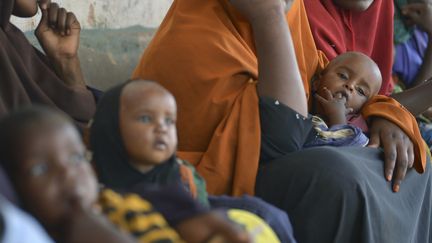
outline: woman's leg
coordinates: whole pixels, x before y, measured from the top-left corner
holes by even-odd
[[[430,216],[432,212],[431,185],[431,175],[429,162],[425,174],[421,175],[413,170],[408,172],[400,191],[396,193],[391,192],[391,184],[384,180],[382,154],[379,149],[346,147],[342,148],[321,147],[301,151],[290,154],[261,168],[258,177],[256,191],[258,196],[286,211],[290,216],[296,238],[300,242],[360,242],[364,243],[377,242],[383,243],[390,242],[431,242],[430,236],[431,224]]]

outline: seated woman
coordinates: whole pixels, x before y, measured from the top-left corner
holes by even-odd
[[[184,242],[201,242],[219,239],[231,242],[250,242],[248,235],[216,212],[210,212],[196,204],[185,192],[176,187],[155,188],[141,187],[138,192],[143,197],[130,193],[120,194],[108,189],[99,190],[95,176],[85,155],[85,149],[77,130],[65,115],[46,108],[35,106],[15,112],[0,121],[0,162],[9,176],[23,208],[37,219],[55,241],[66,242],[133,242],[131,235],[139,242]],[[116,225],[123,232],[129,232],[130,235],[123,234],[112,226]]]
[[[22,106],[30,104],[43,104],[61,110],[70,116],[79,124],[85,124],[90,120],[95,110],[95,100],[92,94],[86,87],[77,54],[79,44],[80,26],[74,14],[69,12],[48,0],[3,0],[0,5],[0,71],[1,75],[0,90],[0,117]],[[46,55],[43,54],[31,45],[20,30],[10,23],[11,15],[22,17],[30,17],[36,14],[38,10],[38,2],[42,12],[42,18],[35,32],[38,39]]]
[[[215,194],[229,193],[236,195],[255,192],[266,200],[285,210],[292,221],[298,242],[429,242],[431,196],[430,171],[422,141],[414,118],[395,101],[390,98],[381,96],[374,97],[362,110],[362,114],[367,121],[371,120],[371,138],[375,145],[380,143],[384,148],[384,163],[382,150],[376,148],[320,147],[292,153],[260,167],[257,182],[261,142],[258,89],[263,74],[271,79],[277,77],[258,70],[260,66],[280,65],[273,58],[287,52],[273,49],[268,52],[268,58],[257,61],[256,43],[253,37],[250,22],[254,22],[240,13],[231,3],[250,8],[276,3],[272,1],[242,1],[195,1],[175,0],[158,32],[144,54],[133,76],[150,80],[156,80],[174,94],[178,103],[179,157],[192,162],[207,181],[209,192]],[[304,99],[304,92],[309,97],[310,87],[309,82],[315,74],[325,66],[325,59],[316,48],[302,0],[294,0],[287,17],[298,63],[282,67],[293,72],[299,66],[304,88],[292,86],[298,95],[284,99]],[[286,23],[279,5],[262,19],[268,29],[276,25],[283,29]],[[287,30],[283,34],[278,32],[264,41],[269,49]],[[414,168],[423,175],[407,169],[415,154]],[[301,114],[306,115],[306,107],[296,110]],[[400,185],[398,194],[391,190]],[[392,183],[385,180],[390,176]]]

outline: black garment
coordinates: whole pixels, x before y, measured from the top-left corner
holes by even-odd
[[[260,97],[259,102],[260,121],[261,131],[261,141],[260,164],[265,163],[281,157],[290,153],[301,150],[306,142],[312,140],[317,135],[313,128],[311,117],[304,117],[289,107],[272,98],[264,97]]]
[[[290,217],[296,238],[301,243],[327,243],[334,242],[347,243],[423,243],[432,242],[431,229],[432,204],[431,183],[431,168],[429,160],[424,174],[419,174],[413,169],[409,170],[398,193],[391,192],[391,183],[384,180],[383,153],[380,149],[357,147],[317,147],[292,153],[267,164],[260,169],[256,186],[256,193],[265,200],[286,211]]]

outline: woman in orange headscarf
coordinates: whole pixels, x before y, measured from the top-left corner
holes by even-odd
[[[413,171],[408,172],[401,191],[394,195],[382,175],[383,167],[380,150],[371,148],[314,148],[286,155],[275,162],[269,163],[259,170],[259,175],[256,183],[261,140],[257,90],[258,74],[258,65],[255,47],[250,25],[226,0],[175,0],[158,32],[142,58],[132,77],[158,81],[173,93],[178,103],[179,156],[192,162],[207,181],[209,192],[213,194],[253,194],[256,186],[257,194],[287,211],[292,219],[297,237],[301,242],[385,242],[400,241],[400,236],[409,237],[417,235],[420,243],[427,235],[428,230],[415,228],[427,217],[416,217],[424,204],[431,205],[431,199],[426,192],[430,189],[430,173],[421,176]],[[395,155],[394,143],[406,145],[398,147],[397,162],[407,167],[410,160],[408,154],[416,154],[414,166],[421,173],[426,168],[424,148],[414,118],[395,101],[390,98],[378,96],[363,111],[364,118],[377,116],[375,123],[378,128],[378,139],[389,134],[388,130],[397,131],[402,139],[383,142],[386,154]],[[287,16],[293,39],[297,60],[307,97],[309,97],[309,81],[326,63],[326,58],[316,49],[302,0],[295,0]],[[391,203],[396,195],[399,201],[392,206],[377,204],[378,200]],[[394,230],[394,225],[401,226],[401,230],[389,238],[387,230]],[[402,175],[398,172],[394,184],[399,186]],[[408,204],[413,206],[399,214],[400,207]],[[380,227],[382,234],[377,235],[370,227]],[[389,220],[397,222],[393,225],[388,224]],[[404,161],[403,152],[408,158]]]

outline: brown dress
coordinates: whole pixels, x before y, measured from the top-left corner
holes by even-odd
[[[0,117],[20,107],[35,104],[46,105],[61,110],[70,116],[78,123],[87,123],[93,115],[95,110],[95,101],[91,92],[83,89],[81,90],[74,89],[66,85],[56,74],[51,66],[50,62],[45,55],[33,47],[27,40],[22,32],[9,21],[13,10],[14,0],[0,0]]]

